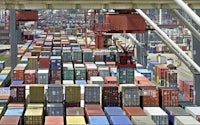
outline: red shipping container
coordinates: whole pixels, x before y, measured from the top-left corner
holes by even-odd
[[[3,116],[0,121],[0,125],[19,125],[20,123],[20,116]]]
[[[114,84],[118,85],[117,77],[111,76],[107,76],[104,78],[105,84]]]
[[[49,65],[50,57],[48,56],[40,56],[39,59],[39,68],[50,68],[50,63]]]
[[[25,85],[22,84],[22,85],[11,84],[10,87],[10,102],[13,103],[24,103],[25,101],[25,95],[26,97],[25,92]]]
[[[106,62],[106,66],[112,67],[116,67],[116,62]]]
[[[88,120],[89,115],[90,116],[104,116],[105,114],[102,109],[100,105],[98,104],[86,104],[85,107],[85,113]]]
[[[15,67],[14,70],[14,80],[20,80],[24,81],[24,77],[25,67]]]
[[[184,84],[188,83],[192,83],[194,82],[190,79],[186,79],[188,80],[184,79],[184,80],[180,79],[179,82],[179,90],[183,92],[184,92]]]
[[[87,69],[87,80],[90,80],[90,77],[93,76],[98,76],[98,69],[97,68],[95,69]]]
[[[24,83],[27,84],[36,84],[36,70],[25,70],[25,74],[24,72],[25,78]]]
[[[147,86],[153,87],[153,88],[157,86],[152,82],[147,79],[148,80],[143,80],[136,82],[135,81],[135,85],[140,87]]]
[[[45,124],[43,125],[64,125],[64,123],[63,116],[45,116]]]
[[[164,71],[169,69],[166,67],[168,66],[160,65],[155,65],[157,72],[157,76],[161,77],[159,78],[164,78]]]
[[[123,109],[128,117],[131,119],[131,116],[146,116],[145,112],[143,111],[141,107],[123,107]]]
[[[117,103],[115,104],[119,103],[119,97],[118,90],[118,86],[114,84],[106,84],[102,85],[102,101],[103,105],[108,103],[112,104],[110,103]]]
[[[187,82],[189,83],[184,83],[184,95],[188,101],[189,101],[193,102],[194,98],[194,93],[193,95],[194,87],[192,82]]]

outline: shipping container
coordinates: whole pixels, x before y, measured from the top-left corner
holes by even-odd
[[[105,114],[110,122],[111,124],[111,116],[125,116],[126,115],[124,111],[123,111],[121,107],[104,107],[104,110]]]
[[[63,79],[66,80],[74,80],[74,69],[72,64],[71,63],[67,64],[69,63],[63,63]]]
[[[49,69],[38,69],[37,76],[37,83],[40,84],[49,84]]]
[[[63,80],[62,83],[64,85],[70,84],[74,84],[74,81],[72,80]]]
[[[72,54],[71,50],[67,50],[63,49],[62,54],[62,61],[65,62],[71,62],[72,60]]]
[[[24,74],[26,67],[26,65],[21,67],[17,66],[14,68],[14,80],[23,80],[24,82]]]
[[[166,87],[161,87],[159,88],[160,98],[160,106],[163,107],[174,106],[178,106],[178,102],[179,92],[178,88]]]
[[[24,115],[24,125],[43,125],[43,118],[44,120],[43,116],[44,118],[43,108],[39,107],[36,107],[32,108],[34,107],[30,108],[32,107],[27,107],[27,108]]]
[[[98,76],[98,70],[97,66],[93,63],[85,63],[85,64],[87,71],[87,80],[90,80],[90,77],[93,76]]]
[[[105,114],[102,108],[101,108],[100,104],[85,104],[85,110],[86,118],[89,119],[89,116],[105,116]]]
[[[175,125],[200,125],[200,122],[199,122],[194,118],[191,116],[175,116]]]
[[[86,69],[84,64],[74,64],[75,72],[75,80],[86,80]]]
[[[0,121],[0,125],[20,125],[20,117],[18,116],[3,116]]]
[[[47,101],[50,103],[59,103],[63,102],[63,86],[62,85],[50,84],[48,85],[47,94]]]
[[[25,70],[24,75],[25,78],[24,81],[25,84],[36,84],[36,70]]]
[[[49,65],[50,59],[50,57],[48,56],[44,56],[40,55],[39,58],[39,68],[48,68],[49,70],[50,67],[50,63]]]
[[[152,120],[150,116],[131,116],[131,120],[134,125],[156,125],[156,123]]]
[[[95,84],[91,85],[85,85],[84,98],[85,105],[86,104],[97,104],[95,103],[100,104],[100,86],[98,85],[93,85]]]
[[[64,125],[64,121],[63,116],[45,116],[45,121],[44,125]]]
[[[177,77],[177,72],[173,70],[166,70],[164,73],[165,87],[178,87],[177,79],[178,75]]]
[[[84,116],[85,115],[84,110],[84,108],[82,107],[67,107],[66,110],[66,116]]]
[[[193,82],[186,82],[184,85],[184,95],[188,101],[193,102],[194,100],[194,92],[193,94],[194,90],[194,87]]]
[[[46,115],[49,116],[63,116],[64,114],[64,107],[63,103],[47,103],[46,110]]]
[[[23,125],[23,117],[24,111],[24,107],[8,107],[4,115],[5,116],[19,116],[20,118],[19,124],[22,125]]]
[[[80,85],[72,84],[74,85],[66,85],[65,88],[65,98],[67,103],[79,103],[81,98],[80,95],[81,94],[80,91]]]
[[[165,111],[168,115],[169,122],[172,124],[175,124],[174,121],[175,116],[190,116],[190,114],[185,111],[185,110],[180,107],[167,107],[166,106]]]
[[[89,124],[92,125],[110,125],[108,120],[106,116],[89,116],[88,121]]]
[[[30,88],[29,92],[30,90],[29,99],[30,103],[44,103],[45,101],[44,89],[44,85],[40,85],[34,84],[36,85],[31,85]]]
[[[57,69],[61,69],[62,65],[62,60],[61,56],[51,56],[50,58],[51,70]]]
[[[128,117],[131,119],[131,116],[146,116],[145,112],[143,111],[141,107],[123,107],[123,109]]]
[[[83,52],[83,62],[94,62],[94,60],[93,53],[91,49],[84,49]]]
[[[72,52],[72,61],[74,62],[76,62],[79,63],[77,62],[81,63],[83,59],[82,50],[80,49],[73,49]]]
[[[51,71],[51,77],[50,84],[55,84],[56,82],[56,80],[61,80],[62,78],[62,74],[61,76],[62,72],[61,69],[54,69],[52,70]]]
[[[34,69],[38,68],[38,56],[29,56],[28,59],[28,63],[27,68],[30,69]]]
[[[85,125],[86,123],[84,116],[66,116],[66,124],[69,125]]]
[[[103,85],[104,84],[104,80],[103,77],[99,76],[91,76],[90,79],[90,83],[92,84]]]
[[[200,107],[196,107],[186,106],[185,109],[186,112],[193,116],[196,120],[200,122]]]
[[[184,93],[184,84],[190,82],[191,82],[192,84],[193,80],[189,78],[181,78],[183,79],[179,79],[179,90]]]
[[[119,83],[122,84],[127,84],[128,83],[129,84],[133,84],[134,82],[134,68],[118,68],[117,76],[118,80]]]
[[[117,84],[118,85],[117,77],[113,76],[106,76],[104,79],[104,83],[107,84]]]
[[[152,79],[152,71],[145,69],[136,69],[137,71],[143,75],[149,80],[151,81]]]
[[[133,125],[133,124],[127,116],[110,116],[110,120],[109,120],[111,125]]]
[[[21,84],[11,84],[10,87],[10,102],[15,103],[24,103],[25,101],[25,85]]]
[[[133,84],[121,84],[119,87],[119,92],[121,92],[121,100],[122,106],[140,106],[140,92],[139,87],[138,87]]]
[[[99,66],[98,68],[99,76],[103,77],[104,79],[106,76],[110,76],[110,74],[109,67],[105,66]]]
[[[168,125],[168,117],[167,113],[166,113],[159,107],[143,107],[144,112],[149,116],[151,116],[151,118],[156,124],[157,125]]]
[[[102,86],[102,106],[104,107],[108,107],[108,106],[112,107],[115,106],[119,106],[119,97],[118,90],[118,86],[113,84],[105,84],[103,85]]]

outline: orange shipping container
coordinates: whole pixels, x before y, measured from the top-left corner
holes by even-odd
[[[24,72],[25,78],[24,83],[27,84],[35,84],[36,82],[36,70],[25,70],[25,74]]]
[[[24,77],[25,67],[15,67],[14,70],[14,80],[23,80],[24,82]]]

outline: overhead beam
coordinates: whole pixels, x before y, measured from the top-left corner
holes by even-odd
[[[164,9],[168,9],[168,7],[173,8],[177,8],[175,9],[181,8],[172,0],[0,0],[0,9],[128,9],[132,8],[149,9],[159,8]],[[193,9],[197,9],[200,8],[200,1],[198,0],[185,0],[185,2],[189,4]]]
[[[200,17],[189,7],[188,6],[183,0],[174,0],[185,12],[189,15],[192,20],[200,26]]]
[[[181,58],[181,55],[185,60],[186,61],[190,64],[191,64],[191,67],[187,67],[189,68],[193,67],[195,69],[199,72],[200,72],[200,67],[186,54],[185,53],[185,52],[180,49],[177,44],[173,43],[175,42],[171,40],[158,26],[141,10],[139,9],[136,9],[136,10],[151,26],[167,41],[168,41],[169,45],[173,47],[175,50],[179,52],[179,56],[177,57]]]

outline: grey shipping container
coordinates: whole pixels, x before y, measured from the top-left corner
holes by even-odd
[[[56,103],[61,102],[59,103],[63,102],[63,86],[62,85],[54,84],[50,84],[48,85],[47,94],[47,98],[48,102],[52,103]]]
[[[103,77],[104,79],[106,76],[110,76],[110,74],[109,67],[105,66],[99,66],[98,70],[99,72],[99,76]]]
[[[74,69],[72,64],[63,64],[63,80],[74,80]]]
[[[72,54],[71,50],[63,50],[62,55],[62,61],[65,62],[71,62],[72,60]]]
[[[99,103],[100,105],[100,86],[98,85],[85,85],[85,89],[84,96],[85,103],[91,104],[96,103],[94,104]]]
[[[191,116],[175,116],[175,124],[173,125],[200,125],[200,122],[199,122],[194,118]]]
[[[63,103],[47,103],[47,109],[46,110],[47,116],[63,116],[64,112],[64,108]]]
[[[37,78],[38,82],[37,80],[38,84],[48,84],[49,82],[49,69],[39,69],[37,73]]]
[[[119,83],[124,84],[129,83],[133,84],[134,82],[134,68],[118,68],[117,76]]]
[[[156,125],[156,123],[152,120],[150,116],[131,116],[131,120],[134,125]]]

